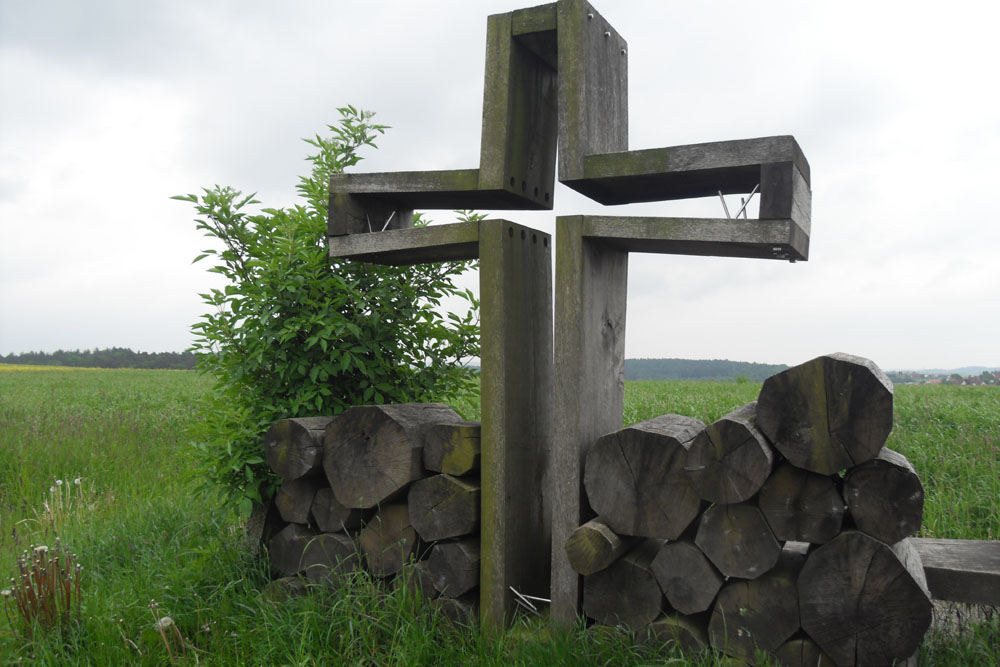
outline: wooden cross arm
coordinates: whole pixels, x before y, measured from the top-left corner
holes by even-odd
[[[930,592],[935,599],[974,604],[1000,606],[1000,541],[913,538],[912,542],[920,555]]]
[[[479,222],[466,222],[461,223],[392,230],[371,234],[354,234],[329,238],[330,257],[341,259],[349,259],[385,265],[401,266],[432,262],[474,259],[479,257]]]

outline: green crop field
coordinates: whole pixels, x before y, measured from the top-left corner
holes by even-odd
[[[715,657],[672,654],[671,649],[634,647],[629,637],[616,633],[556,632],[530,616],[499,637],[455,629],[416,599],[388,590],[361,575],[342,590],[325,591],[274,606],[258,593],[267,580],[267,567],[241,547],[241,517],[194,495],[187,433],[211,384],[193,372],[13,368],[0,365],[0,577],[14,577],[19,555],[42,544],[54,548],[56,536],[80,564],[79,619],[73,606],[69,621],[49,630],[24,626],[8,595],[0,603],[0,663],[5,664],[433,664],[645,664],[672,661],[676,664],[715,664]],[[923,536],[1000,540],[1000,389],[988,387],[901,387],[896,390],[896,424],[889,445],[907,455],[924,481],[926,496]],[[626,424],[669,412],[692,415],[707,422],[756,397],[759,384],[636,382],[626,384]],[[960,628],[957,633],[932,632],[921,649],[921,664],[990,665],[998,663],[1000,628],[994,619]],[[471,396],[458,409],[470,418],[478,402]]]

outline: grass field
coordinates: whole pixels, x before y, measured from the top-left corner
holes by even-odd
[[[0,664],[79,664],[429,664],[619,665],[662,662],[714,664],[712,657],[683,658],[664,649],[635,649],[626,636],[578,632],[553,633],[529,618],[498,638],[452,629],[419,601],[386,591],[360,576],[349,588],[273,606],[258,594],[267,579],[266,568],[241,550],[241,518],[192,496],[186,430],[197,417],[197,404],[209,388],[208,380],[185,371],[16,370],[0,366],[0,577],[13,576],[18,555],[33,545],[51,545],[57,534],[83,567],[81,619],[56,632],[37,631],[31,641],[14,616],[0,613]],[[908,455],[926,485],[925,536],[997,539],[1000,528],[1000,390],[992,387],[903,387],[896,392],[896,425],[889,445]],[[759,384],[635,383],[626,384],[626,423],[670,412],[688,414],[709,422],[757,395]],[[966,627],[958,635],[931,634],[922,647],[922,664],[989,665],[998,663],[1000,629],[995,620]],[[174,624],[156,629],[155,620],[169,615]],[[468,415],[477,405],[473,398],[460,407]]]

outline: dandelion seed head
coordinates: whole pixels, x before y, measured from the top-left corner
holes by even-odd
[[[50,493],[54,493],[56,489],[56,487],[54,486],[50,486],[50,490],[49,488]]]
[[[159,619],[156,623],[156,630],[162,631],[168,629],[174,625],[174,622],[172,618],[168,616],[166,616]]]
[[[81,483],[81,478],[78,477],[73,480],[73,484],[77,486],[79,486]]]
[[[63,482],[61,479],[56,479],[55,482],[55,486],[62,486]]]
[[[40,545],[33,548],[33,549],[36,554],[44,553],[48,551],[49,547],[45,545]]]

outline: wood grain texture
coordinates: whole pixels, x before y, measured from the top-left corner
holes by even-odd
[[[331,532],[355,530],[361,527],[363,521],[368,514],[361,510],[348,508],[338,502],[332,490],[328,485],[324,484],[322,488],[317,489],[310,511],[310,520],[323,532]]]
[[[333,417],[316,417],[283,419],[276,422],[266,431],[264,438],[264,457],[272,471],[286,481],[297,479],[322,468],[322,439],[324,430]]]
[[[525,594],[548,597],[551,550],[551,512],[547,480],[551,437],[552,343],[551,237],[547,234],[506,221],[484,221],[480,223],[481,386],[481,508],[481,611],[484,627],[492,631],[500,628],[511,616],[515,606],[510,586]]]
[[[699,653],[709,646],[706,623],[702,617],[695,617],[672,613],[668,613],[659,617],[647,626],[636,633],[636,641],[642,645],[675,643],[681,648],[683,652],[690,655]]]
[[[275,495],[274,501],[282,517],[286,522],[304,524],[310,523],[310,513],[316,493],[321,489],[328,486],[324,477],[312,475],[284,482],[279,487]]]
[[[434,586],[429,563],[426,559],[406,564],[401,571],[393,580],[394,590],[404,589],[410,596],[421,598],[428,601],[437,598],[440,594]]]
[[[399,266],[430,262],[472,259],[479,257],[479,222],[467,222],[388,231],[369,234],[357,234],[328,238],[330,256],[339,259],[351,259],[379,264]]]
[[[441,474],[424,478],[413,483],[408,494],[411,523],[424,541],[430,542],[477,533],[480,525],[480,488],[478,480],[473,478],[464,479],[445,474]]]
[[[706,427],[694,440],[688,453],[685,469],[692,487],[702,499],[714,503],[727,504],[741,502],[755,495],[764,484],[771,472],[775,455],[771,446],[755,424],[756,403],[752,402],[734,410]]]
[[[848,470],[844,480],[843,495],[847,505],[847,510],[857,529],[889,545],[918,532],[922,524],[924,497],[923,486],[913,467],[905,456],[884,446],[874,459]]]
[[[765,483],[757,499],[757,503],[777,539],[781,541],[788,540],[820,544],[830,541],[841,532],[846,507],[838,485],[839,478],[810,472],[783,462]]]
[[[628,253],[585,240],[582,234],[582,216],[557,217],[557,250],[555,316],[555,376],[552,476],[553,544],[563,545],[577,527],[595,516],[583,497],[582,484],[583,456],[600,436],[621,428],[624,397],[624,358]],[[574,626],[578,621],[581,587],[580,577],[572,568],[564,549],[555,548],[552,555],[551,611],[554,621],[564,627]]]
[[[546,63],[555,71],[558,67],[557,12],[557,2],[544,5],[512,11],[511,33],[517,41],[529,49]]]
[[[461,476],[470,474],[480,469],[481,457],[481,424],[477,421],[469,421],[456,424],[437,424],[428,431],[424,447],[424,467],[429,471]]]
[[[410,521],[408,505],[404,502],[395,502],[380,506],[373,518],[368,521],[360,533],[359,544],[370,572],[378,577],[386,577],[400,572],[405,564],[412,559],[418,559],[424,547]]]
[[[664,607],[662,594],[650,566],[651,561],[661,545],[662,540],[644,540],[609,567],[584,578],[583,609],[587,616],[602,625],[621,626],[636,631],[646,626],[661,615]]]
[[[307,542],[302,555],[302,569],[307,579],[314,584],[322,583],[332,586],[340,585],[347,574],[361,567],[361,551],[351,536],[343,533],[321,533]]]
[[[1000,606],[1000,540],[963,540],[920,538],[909,538],[921,559],[929,590],[935,599],[974,604]]]
[[[291,523],[286,526],[272,537],[268,544],[268,550],[271,567],[276,570],[284,576],[294,576],[303,569],[302,557],[307,544],[316,536],[316,532],[300,524]]]
[[[806,637],[796,637],[786,642],[774,652],[774,656],[781,667],[836,667],[835,663],[824,653],[815,642]]]
[[[471,591],[479,585],[481,555],[479,538],[474,537],[453,541],[439,542],[431,548],[427,559],[429,572],[435,589],[444,597],[455,598],[460,597]]]
[[[564,548],[571,567],[580,575],[589,575],[606,568],[635,544],[638,539],[618,535],[605,523],[598,518],[591,520],[577,528],[566,542]]]
[[[724,582],[724,577],[697,546],[687,538],[663,544],[651,563],[651,567],[663,592],[672,608],[683,614],[697,614],[710,608]]]
[[[714,505],[703,513],[699,522],[695,542],[724,576],[753,579],[766,573],[777,563],[782,547],[777,541],[763,516],[757,507],[746,503],[729,505]]]
[[[796,222],[808,236],[811,229],[811,192],[807,178],[803,176],[799,168],[792,161],[773,164],[765,164],[760,167],[760,196],[759,219],[790,219]]]

